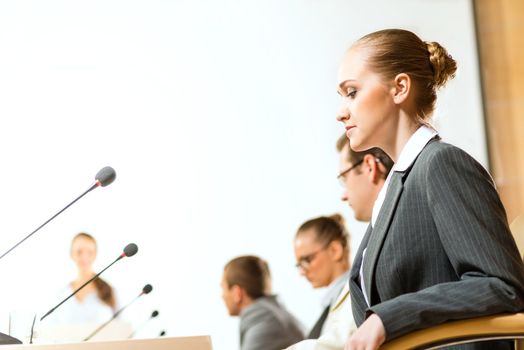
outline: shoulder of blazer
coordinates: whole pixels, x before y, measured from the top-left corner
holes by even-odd
[[[456,146],[443,142],[439,136],[437,136],[430,140],[419,154],[415,160],[411,165],[406,172],[408,172],[416,165],[426,165],[437,157],[438,158],[445,154],[451,156],[458,157],[466,159],[470,159],[476,162],[468,153]]]
[[[405,180],[407,176],[413,169],[417,168],[417,172],[426,172],[433,167],[436,166],[434,162],[440,163],[444,160],[448,162],[448,165],[453,163],[459,161],[462,167],[472,169],[474,168],[495,187],[494,182],[487,169],[469,154],[465,151],[458,147],[441,141],[440,137],[436,136],[434,139],[430,140],[412,164],[406,171],[402,179]]]
[[[403,180],[404,181],[412,170],[416,167],[417,168],[426,168],[427,164],[433,159],[434,155],[438,153],[442,150],[449,147],[455,147],[451,145],[443,142],[442,143],[440,136],[437,135],[426,144],[422,150],[418,155],[410,166],[404,171]]]

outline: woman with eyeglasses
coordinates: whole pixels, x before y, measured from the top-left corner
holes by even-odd
[[[349,236],[345,226],[343,217],[339,214],[324,216],[308,220],[299,227],[294,239],[294,250],[299,271],[311,284],[313,288],[327,287],[327,291],[322,301],[323,312],[309,333],[308,340],[296,344],[288,349],[336,349],[342,347],[349,334],[356,329],[351,312],[348,283],[350,265],[349,260],[350,253]]]

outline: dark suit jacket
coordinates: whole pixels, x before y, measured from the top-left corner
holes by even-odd
[[[354,317],[359,326],[371,313],[375,313],[382,319],[386,332],[386,341],[415,330],[432,326],[449,320],[462,319],[504,312],[516,312],[524,309],[524,266],[508,226],[506,214],[490,176],[480,164],[462,150],[434,139],[427,144],[413,164],[404,172],[393,172],[384,203],[378,215],[374,228],[369,227],[358,251],[351,271],[350,284]],[[362,261],[362,250],[367,247],[363,268],[363,275],[370,307],[366,304],[360,285],[359,272]],[[489,349],[504,348],[503,342],[488,345]],[[482,345],[471,345],[468,349],[481,349]]]

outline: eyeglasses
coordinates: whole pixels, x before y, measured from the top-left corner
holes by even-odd
[[[311,263],[321,251],[326,249],[327,245],[312,253],[299,258],[297,263],[295,264],[295,268],[305,270],[309,269]]]
[[[339,174],[337,177],[341,185],[341,186],[345,187],[346,185],[346,176],[354,169],[358,166],[363,163],[364,159],[361,159],[361,160],[357,162],[351,166],[347,169],[339,173]]]

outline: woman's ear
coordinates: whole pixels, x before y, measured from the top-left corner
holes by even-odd
[[[411,81],[410,76],[404,73],[399,73],[401,74],[396,75],[393,81],[392,94],[393,100],[395,104],[400,104],[407,100],[410,94],[411,88]]]
[[[344,249],[340,241],[336,240],[335,240],[330,243],[328,247],[330,254],[331,257],[333,261],[338,261],[344,258]]]

